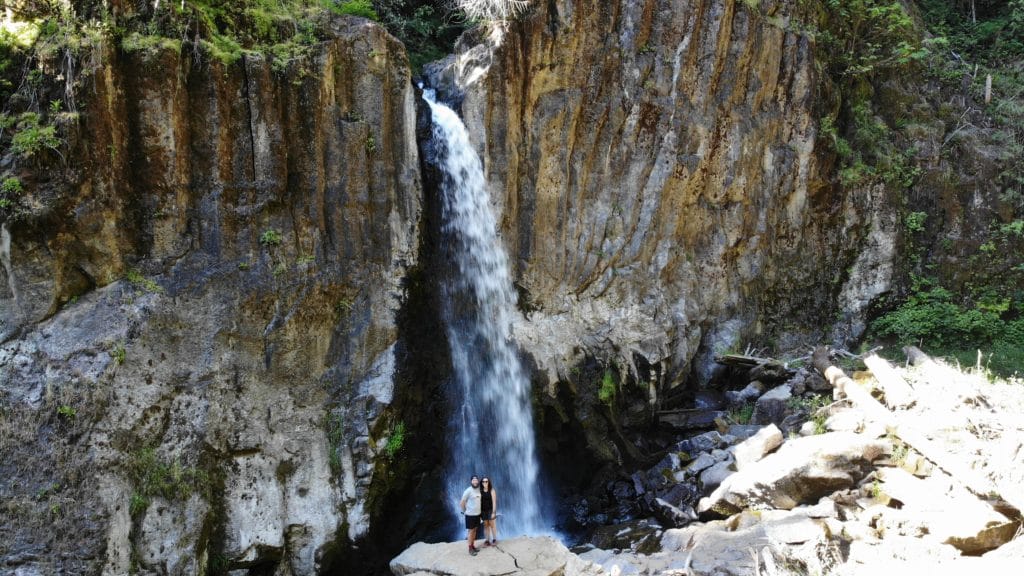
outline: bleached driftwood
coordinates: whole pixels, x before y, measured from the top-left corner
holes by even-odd
[[[813,365],[833,386],[837,396],[844,395],[869,417],[884,425],[889,433],[899,438],[952,477],[962,483],[965,488],[980,498],[985,499],[995,494],[1019,511],[1024,510],[1024,496],[1013,494],[1001,494],[995,484],[924,435],[921,431],[910,425],[900,422],[893,413],[871,396],[869,392],[847,376],[842,370],[831,363],[827,348],[817,347],[812,357]]]
[[[913,389],[894,368],[889,362],[877,355],[872,354],[865,357],[863,361],[877,381],[884,394],[885,404],[892,409],[905,408],[913,405],[916,401]]]

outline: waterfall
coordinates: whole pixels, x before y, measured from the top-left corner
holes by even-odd
[[[450,397],[454,408],[449,426],[451,459],[446,480],[447,493],[455,505],[473,474],[490,477],[498,497],[499,537],[546,532],[547,526],[542,516],[528,376],[521,364],[510,332],[517,299],[510,274],[508,258],[498,237],[496,221],[490,205],[481,162],[471,145],[465,126],[453,110],[436,101],[432,90],[423,91],[432,113],[432,141],[428,159],[441,171],[442,254],[451,267],[442,280],[442,311],[452,358],[454,385]],[[457,534],[464,535],[458,506],[452,510],[460,519]]]
[[[14,311],[18,312],[19,298],[11,260],[11,237],[5,221],[0,227],[0,262],[3,266],[8,284],[12,296]]]

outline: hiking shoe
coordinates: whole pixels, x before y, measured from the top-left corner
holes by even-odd
[[[486,540],[485,539],[484,547],[489,547],[491,546],[491,542]]]
[[[469,550],[469,554],[473,556],[476,556],[478,553],[479,552],[477,548],[473,547],[470,547]]]

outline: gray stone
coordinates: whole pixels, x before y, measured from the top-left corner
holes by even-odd
[[[810,518],[799,515],[794,515],[778,521],[765,523],[765,532],[771,541],[787,544],[796,544],[823,539],[826,536],[823,523]]]
[[[522,537],[499,541],[497,546],[480,548],[478,556],[472,556],[467,553],[466,542],[430,544],[419,542],[408,548],[390,562],[390,569],[395,576],[405,576],[418,573],[445,576],[456,574],[483,576],[518,575],[528,576],[585,575],[600,573],[598,567],[574,554],[558,541],[550,537]]]
[[[701,500],[698,507],[698,514],[713,513],[729,515],[746,508],[774,508],[788,510],[802,503],[813,502],[835,491],[852,486],[868,473],[873,461],[885,453],[886,445],[871,438],[847,433],[831,433],[822,435],[790,439],[776,452],[726,478],[710,496]]]
[[[911,535],[926,534],[945,544],[954,546],[966,554],[978,554],[999,548],[1014,538],[1019,525],[994,510],[987,502],[981,501],[965,490],[949,490],[946,483],[935,480],[918,478],[899,468],[885,468],[878,471],[881,492],[888,497],[898,500],[903,505],[899,510],[903,530],[909,531]],[[895,511],[886,510],[887,515],[894,516]]]
[[[692,507],[688,506],[678,507],[660,498],[656,498],[652,505],[652,511],[657,519],[661,522],[663,526],[670,528],[676,528],[684,526],[697,520],[697,516]]]
[[[658,413],[658,421],[661,425],[666,426],[678,431],[686,431],[704,429],[710,428],[714,426],[716,420],[724,417],[726,413],[723,411],[715,411],[699,409],[690,409],[668,412]]]
[[[728,427],[727,434],[740,441],[742,441],[754,435],[764,427],[760,425],[741,425],[735,424]]]
[[[778,382],[786,379],[793,373],[781,363],[773,360],[757,365],[748,372],[748,377],[755,381],[774,382]]]
[[[690,483],[679,483],[660,494],[660,498],[677,507],[681,508],[695,505],[700,496],[700,492]]]
[[[838,510],[835,502],[830,497],[822,497],[817,504],[797,507],[794,510],[810,518],[838,518]]]
[[[705,470],[700,476],[700,485],[703,493],[708,494],[714,490],[727,478],[735,472],[732,460],[727,460],[718,463]]]
[[[691,474],[697,474],[710,467],[720,461],[711,455],[705,452],[700,454],[697,458],[686,467],[686,471]]]
[[[783,444],[783,434],[774,424],[770,424],[759,431],[754,435],[733,448],[737,471],[741,470],[760,459]]]
[[[684,452],[692,456],[702,452],[709,452],[717,448],[722,448],[726,446],[720,433],[716,431],[710,431],[676,443],[675,452]]]
[[[739,391],[727,391],[725,394],[728,401],[731,405],[739,405],[748,403],[755,400],[763,394],[767,388],[761,381],[755,380]]]
[[[816,372],[812,372],[805,381],[808,389],[817,392],[828,392],[832,390],[831,384]]]
[[[630,477],[633,484],[633,489],[636,494],[642,496],[649,490],[650,486],[644,474],[640,472],[634,472]]]
[[[763,394],[757,401],[752,418],[752,422],[756,424],[781,424],[786,415],[788,401],[791,397],[791,391],[788,385],[781,385]]]

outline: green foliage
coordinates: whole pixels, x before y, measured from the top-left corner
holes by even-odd
[[[11,196],[19,194],[23,191],[22,183],[17,177],[8,177],[3,180],[2,184],[0,184],[0,191],[5,195],[9,195]]]
[[[829,66],[834,77],[864,77],[882,70],[895,69],[925,58],[927,51],[921,46],[912,20],[899,0],[825,0],[826,22],[817,35],[818,40],[829,54]]]
[[[875,479],[868,488],[868,495],[873,499],[877,500],[881,498],[883,494],[879,480]]]
[[[329,463],[332,471],[335,475],[340,474],[342,469],[341,462],[341,450],[344,438],[344,423],[342,413],[333,414],[329,412],[324,416],[324,425],[329,447]]]
[[[999,176],[1003,200],[1018,210],[1024,210],[1024,69],[1021,65],[1024,58],[1024,0],[977,0],[973,3],[975,10],[972,15],[971,3],[942,0],[918,0],[925,24],[942,50],[929,60],[929,73],[949,91],[970,97],[987,116],[986,121],[994,130],[995,149],[1002,150],[1004,169]],[[992,78],[991,102],[985,104],[985,83],[988,76]]]
[[[610,369],[606,369],[603,375],[598,392],[598,399],[605,405],[610,406],[614,403],[617,393],[617,389],[612,371]]]
[[[898,466],[902,466],[906,463],[909,453],[909,449],[907,445],[894,435],[890,434],[888,438],[892,445],[892,461]]]
[[[892,73],[905,70],[930,54],[921,42],[913,21],[899,0],[825,0],[817,21],[808,25],[821,47],[822,65],[837,85],[838,107],[821,119],[819,133],[835,152],[839,160],[839,181],[847,187],[864,185],[878,180],[894,187],[910,187],[919,176],[920,170],[915,163],[915,151],[897,143],[897,133],[876,110],[872,92],[872,83]]]
[[[389,460],[393,460],[396,455],[402,450],[405,442],[406,429],[404,421],[399,421],[393,428],[385,446],[384,452]]]
[[[275,229],[266,229],[260,236],[259,241],[263,246],[268,247],[277,246],[281,244],[283,238],[281,233]]]
[[[751,402],[740,407],[730,410],[727,416],[729,420],[737,424],[743,425],[751,422],[755,406]]]
[[[380,20],[370,0],[348,0],[339,2],[332,0],[325,0],[325,5],[334,13],[340,15],[350,15],[364,17],[375,21]]]
[[[1007,297],[983,294],[972,304],[965,304],[956,300],[953,293],[929,279],[914,276],[912,291],[906,301],[893,310],[876,319],[870,327],[875,337],[894,339],[897,343],[922,345],[943,354],[970,358],[978,348],[990,350],[988,367],[998,374],[1007,375],[1024,371],[1024,318],[1020,318],[1022,304]]]
[[[147,509],[149,504],[149,499],[137,492],[133,492],[130,497],[129,508],[130,516],[136,517]]]
[[[18,117],[17,130],[11,140],[11,150],[24,158],[29,158],[46,149],[57,150],[61,144],[61,140],[56,134],[56,127],[52,125],[41,123],[41,118],[39,114],[34,112],[25,112]]]
[[[413,72],[418,73],[426,63],[443,58],[450,52],[460,34],[465,30],[467,19],[464,14],[450,9],[449,5],[427,0],[378,0],[374,3],[381,21],[390,32],[401,40],[406,46]]]
[[[911,233],[916,233],[924,231],[924,224],[928,214],[924,212],[911,212],[905,216],[904,221],[907,230]]]
[[[1000,225],[999,230],[1000,235],[1007,237],[1019,237],[1024,236],[1024,220],[1016,220],[1007,224]]]
[[[163,36],[157,35],[142,34],[138,32],[132,32],[121,39],[121,48],[127,52],[142,52],[154,55],[162,51],[167,51],[180,52],[182,47],[181,41],[175,38],[168,38]]]
[[[211,57],[226,66],[230,66],[241,58],[243,50],[238,41],[229,36],[218,34],[213,34],[209,40],[202,40],[201,44],[207,51]]]
[[[823,409],[831,402],[830,397],[822,395],[813,395],[809,396],[795,396],[790,398],[787,402],[787,407],[792,410],[802,410],[806,412],[814,426],[814,434],[822,434],[827,432],[826,423],[829,414]]]
[[[0,187],[0,209],[8,208],[13,205],[16,200],[20,197],[23,190],[21,181],[15,177],[9,177],[4,179]]]
[[[130,513],[135,516],[144,512],[153,497],[161,497],[171,500],[187,500],[192,494],[198,493],[209,499],[211,488],[210,476],[206,471],[193,467],[183,467],[177,459],[170,461],[159,457],[154,448],[143,448],[131,454],[126,467],[127,476],[134,488],[129,504]]]
[[[125,347],[123,343],[119,342],[115,346],[111,352],[111,355],[117,365],[120,365],[124,363],[126,356],[126,351]]]
[[[125,276],[125,281],[126,280],[135,287],[151,293],[162,293],[163,289],[159,284],[152,279],[143,276],[140,271],[133,269],[129,269]]]
[[[62,405],[57,408],[57,412],[59,416],[63,417],[69,420],[75,419],[77,412],[75,408],[71,406],[66,405]]]

